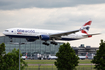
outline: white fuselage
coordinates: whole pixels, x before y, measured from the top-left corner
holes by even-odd
[[[39,39],[39,36],[42,35],[49,35],[58,33],[58,34],[62,32],[66,32],[64,31],[60,31],[52,30],[38,29],[34,29],[20,28],[10,28],[12,29],[7,29],[2,33],[5,35],[11,37],[25,38],[32,38]],[[81,36],[84,35],[84,34],[80,32],[75,32],[77,33],[73,33],[66,36],[67,35],[63,36],[60,36],[62,37],[58,40],[68,40],[66,41],[73,40],[77,40],[85,37]]]

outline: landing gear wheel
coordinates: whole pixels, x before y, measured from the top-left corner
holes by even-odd
[[[57,43],[52,41],[53,42],[49,42],[52,44],[57,45]]]
[[[14,42],[12,40],[9,42]]]
[[[14,42],[12,40],[12,37],[10,37],[10,42]]]
[[[41,43],[48,46],[49,46],[49,43],[45,42]]]

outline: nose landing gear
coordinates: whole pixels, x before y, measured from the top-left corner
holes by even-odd
[[[10,42],[13,42],[12,37],[8,37],[10,38]]]

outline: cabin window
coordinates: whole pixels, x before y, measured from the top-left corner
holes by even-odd
[[[7,30],[5,30],[5,32],[10,32]]]

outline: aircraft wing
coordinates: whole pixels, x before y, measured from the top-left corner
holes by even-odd
[[[68,35],[79,31],[83,29],[79,29],[77,30],[76,30],[64,32],[52,34],[51,33],[50,37],[59,37]]]

